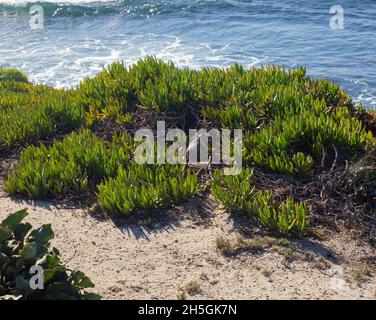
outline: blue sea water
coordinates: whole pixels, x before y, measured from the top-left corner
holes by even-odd
[[[109,1],[74,0],[49,0],[42,2],[22,0],[0,0],[0,67],[12,66],[24,70],[34,82],[50,84],[59,87],[77,85],[83,77],[96,74],[104,66],[114,61],[122,60],[129,65],[145,55],[154,55],[163,59],[173,60],[177,65],[198,68],[205,66],[225,67],[237,62],[250,66],[278,64],[291,68],[301,65],[307,67],[308,74],[320,78],[326,77],[340,84],[354,99],[367,107],[376,108],[376,0],[334,0],[330,1],[298,0],[131,0]],[[29,25],[29,9],[36,4],[42,6],[44,13],[44,29],[32,30]],[[344,30],[333,30],[330,26],[332,15],[329,9],[334,5],[341,5],[344,10]]]

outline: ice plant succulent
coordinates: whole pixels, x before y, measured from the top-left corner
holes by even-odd
[[[138,166],[133,163],[134,143],[127,133],[114,134],[112,129],[115,122],[117,129],[134,131],[142,127],[155,128],[155,119],[167,120],[172,127],[187,131],[191,128],[242,129],[243,142],[242,147],[245,169],[237,176],[225,176],[215,171],[211,185],[213,197],[229,209],[253,214],[259,217],[261,223],[281,233],[303,234],[307,228],[308,209],[303,202],[297,202],[290,198],[278,201],[267,191],[256,190],[251,181],[253,167],[268,172],[287,174],[297,179],[314,174],[314,168],[319,165],[324,171],[339,149],[343,158],[357,159],[375,144],[375,139],[360,120],[364,111],[361,106],[356,106],[349,96],[337,85],[327,80],[318,80],[306,76],[306,70],[300,67],[290,70],[277,66],[246,69],[238,63],[227,69],[207,68],[196,70],[176,67],[172,62],[164,62],[154,57],[147,57],[128,67],[119,62],[111,64],[94,77],[84,79],[77,88],[62,90],[29,83],[18,72],[2,71],[0,85],[0,149],[7,149],[20,145],[33,144],[58,132],[67,134],[81,126],[82,128],[47,147],[43,143],[25,148],[20,159],[6,181],[6,190],[12,194],[20,194],[34,198],[53,197],[87,189],[95,193],[102,208],[111,214],[131,214],[138,211],[180,203],[198,192],[198,177],[185,166]],[[98,128],[108,130],[108,142],[97,136]]]
[[[156,208],[180,203],[195,195],[198,191],[198,177],[186,167],[182,165],[140,165],[133,163],[125,169],[120,169],[118,175],[114,178],[110,178],[99,185],[97,194],[100,204],[104,210],[113,215],[127,215],[142,210]]]
[[[213,176],[211,191],[214,199],[220,203],[228,210],[254,216],[258,218],[262,225],[281,234],[291,234],[301,236],[307,232],[309,223],[308,218],[308,209],[304,202],[296,202],[290,197],[283,201],[274,199],[272,191],[257,190],[252,182],[253,171],[249,169],[244,169],[242,173],[236,176],[225,176],[219,171],[215,172]]]

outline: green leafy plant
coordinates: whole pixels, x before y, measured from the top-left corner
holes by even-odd
[[[276,172],[283,172],[296,175],[306,173],[312,167],[314,160],[319,161],[322,157],[323,150],[338,147],[350,150],[357,151],[364,150],[374,144],[372,133],[366,130],[359,121],[352,117],[347,109],[341,108],[329,114],[325,110],[325,105],[321,104],[317,104],[315,110],[307,111],[302,111],[301,113],[282,118],[278,117],[272,122],[270,126],[263,128],[254,134],[247,137],[245,142],[246,150],[246,158],[259,167],[264,167]]]
[[[105,142],[98,138],[87,129],[67,136],[63,141],[57,141],[49,149],[42,145],[38,147],[31,146],[24,150],[21,155],[21,159],[6,182],[6,189],[9,194],[23,194],[33,198],[40,198],[75,192],[86,189],[91,185],[95,185],[100,182],[103,178],[116,175],[119,168],[128,164],[132,156],[133,150],[133,142],[129,134],[115,135],[111,143]]]
[[[27,83],[28,82],[28,78],[27,77],[22,71],[12,68],[0,68],[0,81],[12,81],[23,82]]]
[[[98,186],[98,191],[97,195],[102,208],[112,215],[128,215],[137,211],[169,205],[178,204],[198,193],[198,177],[183,165],[140,165],[133,163],[125,169],[121,168],[118,174],[115,178],[110,178]]]
[[[257,210],[261,223],[265,226],[276,231],[281,234],[294,234],[302,237],[307,231],[309,223],[307,216],[308,210],[306,206],[303,202],[296,203],[291,197],[282,202],[272,199],[272,192],[259,192],[255,199],[254,205]]]
[[[43,86],[20,82],[0,82],[0,149],[9,148],[30,142],[33,142],[46,137],[50,134],[58,132],[68,132],[80,125],[82,123],[84,114],[82,108],[76,103],[74,91],[59,90]]]
[[[334,157],[338,147],[342,156],[354,158],[362,154],[375,144],[375,139],[360,120],[363,112],[339,86],[327,80],[318,80],[306,76],[306,69],[299,67],[291,71],[279,66],[244,69],[239,63],[225,69],[205,68],[198,70],[177,67],[171,62],[164,62],[154,57],[147,57],[128,67],[121,63],[112,63],[95,77],[84,79],[78,88],[67,90],[60,90],[21,81],[0,81],[0,149],[35,142],[56,132],[68,133],[81,125],[94,129],[95,121],[114,121],[119,129],[132,122],[132,129],[136,129],[155,116],[175,121],[177,126],[192,124],[220,128],[243,129],[244,145],[243,149],[246,165],[299,177],[313,173],[313,166],[329,163],[329,159]],[[113,214],[128,214],[143,208],[152,208],[181,201],[195,193],[196,176],[178,171],[178,182],[173,179],[174,170],[146,167],[145,172],[134,165],[128,168],[133,152],[133,143],[128,135],[115,135],[112,142],[104,142],[86,128],[54,143],[51,147],[31,146],[25,149],[19,162],[7,180],[6,189],[11,194],[19,193],[34,198],[53,196],[89,189],[94,190],[99,183],[98,194],[102,207]],[[252,169],[246,169],[238,176],[225,177],[218,173],[213,174],[212,195],[228,209],[270,217],[268,224],[276,229],[285,230],[284,222],[279,214],[288,211],[291,205],[288,200],[281,208],[281,202],[274,203],[267,194],[261,194],[250,184]],[[260,211],[254,199],[261,195],[273,202],[269,209],[275,208],[275,212]],[[155,190],[160,178],[162,191]],[[305,211],[294,204],[294,212]],[[184,185],[171,187],[175,182]],[[108,130],[112,130],[112,126],[103,126]]]
[[[95,286],[88,277],[80,271],[74,271],[67,268],[60,263],[59,251],[55,248],[51,248],[50,242],[54,235],[50,225],[44,225],[37,229],[32,230],[32,226],[28,222],[22,223],[23,220],[28,214],[26,210],[22,210],[8,216],[0,225],[0,300],[45,300],[57,299],[62,300],[76,300],[99,299],[98,295],[86,291],[87,288],[92,288]],[[30,285],[30,281],[33,275],[30,271],[33,266],[40,266],[43,270],[43,289],[33,289]]]
[[[247,213],[252,209],[251,207],[252,203],[250,202],[254,197],[256,193],[255,188],[252,184],[251,181],[253,174],[253,169],[246,168],[241,171],[238,175],[224,175],[218,170],[214,172],[213,176],[213,180],[211,186],[211,192],[215,200],[219,201],[225,207],[230,210]]]
[[[264,191],[256,190],[252,183],[253,170],[247,168],[242,170],[241,174],[234,176],[225,176],[220,171],[214,172],[212,183],[212,194],[215,200],[222,204],[226,209],[251,215],[258,217],[261,223],[265,226],[281,234],[294,234],[300,236],[304,235],[307,231],[309,224],[307,216],[308,212],[306,205],[302,202],[296,203],[292,198],[288,198],[284,201],[280,201],[273,198],[273,193],[270,191]]]
[[[113,117],[119,120],[122,114],[124,114],[130,111],[130,102],[132,98],[132,90],[126,67],[121,63],[114,63],[93,78],[88,78],[81,82],[78,92],[78,99],[79,103],[85,111],[86,115],[86,123],[90,125],[99,120]]]

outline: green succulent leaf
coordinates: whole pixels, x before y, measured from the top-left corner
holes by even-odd
[[[53,232],[50,224],[47,224],[37,229],[32,231],[29,237],[29,240],[34,241],[38,243],[43,244],[48,243],[54,237],[54,233]]]
[[[6,240],[8,240],[12,238],[12,231],[2,226],[0,226],[0,242],[2,242]]]
[[[24,246],[20,253],[21,258],[25,261],[29,261],[34,260],[37,258],[38,250],[38,243],[32,242],[34,243],[29,243]]]
[[[93,288],[94,286],[94,285],[88,277],[82,272],[78,271],[79,272],[73,272],[72,277],[73,283],[77,286],[81,288]]]
[[[8,216],[2,223],[2,226],[8,228],[12,231],[14,231],[14,229],[17,225],[21,223],[21,222],[28,214],[26,210],[20,210],[13,214]]]

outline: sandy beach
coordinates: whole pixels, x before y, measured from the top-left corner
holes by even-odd
[[[219,252],[215,242],[218,237],[224,237],[234,241],[242,232],[244,225],[240,226],[236,221],[210,201],[205,202],[192,200],[182,207],[173,208],[165,221],[150,225],[149,221],[142,223],[132,223],[95,217],[86,209],[76,208],[74,204],[58,208],[51,202],[38,201],[34,202],[8,198],[2,191],[0,199],[0,220],[16,210],[27,208],[29,212],[27,219],[34,226],[51,223],[56,236],[52,243],[61,251],[63,261],[69,268],[83,270],[96,285],[95,290],[105,299],[310,299],[376,299],[376,281],[374,274],[376,259],[376,250],[352,235],[351,231],[343,229],[339,233],[323,229],[324,240],[304,239],[281,244],[270,244],[270,237],[265,236],[251,235],[248,239],[257,238],[264,248],[260,250],[244,250],[228,257]]]

